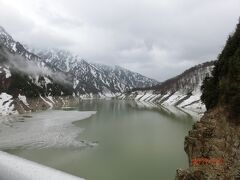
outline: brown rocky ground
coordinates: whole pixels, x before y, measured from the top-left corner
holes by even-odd
[[[218,180],[229,180],[240,179],[240,126],[232,122],[234,121],[229,122],[229,114],[222,108],[216,108],[212,110],[207,112],[206,112],[199,122],[196,122],[186,138],[185,139],[184,148],[189,158],[189,168],[184,170],[178,169],[176,176],[176,180],[211,180],[209,179]]]

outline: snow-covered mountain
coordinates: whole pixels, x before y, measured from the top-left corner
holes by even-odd
[[[0,26],[0,115],[5,114],[30,111],[36,109],[41,106],[41,109],[45,109],[54,106],[54,104],[66,104],[70,97],[72,99],[79,97],[90,97],[113,96],[133,88],[140,87],[145,87],[155,85],[159,82],[117,66],[113,67],[99,64],[90,63],[73,54],[66,51],[53,49],[52,50],[38,51],[31,51],[27,49],[20,43],[16,41]],[[63,99],[67,97],[67,101]]]
[[[78,96],[87,95],[99,95],[101,96],[114,94],[119,93],[138,87],[146,87],[158,84],[158,82],[154,80],[141,75],[141,74],[133,72],[118,66],[113,67],[105,65],[87,62],[79,56],[63,50],[53,49],[47,50],[31,50],[36,54],[44,60],[49,66],[57,68],[67,73],[72,75],[74,77],[73,82],[75,92]]]
[[[205,105],[201,102],[200,98],[202,93],[201,92],[201,86],[203,81],[206,76],[210,76],[213,68],[214,61],[210,61],[212,62],[207,62],[193,67],[183,72],[183,73],[160,84],[152,87],[142,88],[135,88],[130,91],[119,96],[118,98],[123,99],[133,99],[137,101],[147,102],[167,106],[174,106],[191,110],[196,112],[201,113],[205,111]]]
[[[46,109],[53,106],[54,103],[60,103],[61,99],[55,99],[52,97],[68,96],[72,96],[73,90],[71,83],[69,81],[67,74],[64,74],[64,72],[53,70],[43,61],[39,57],[28,51],[18,42],[17,42],[0,26],[0,115],[5,114],[22,112],[31,111],[38,108],[37,106],[41,106],[41,109]],[[65,102],[62,101],[61,104]]]
[[[144,102],[149,102],[164,105],[173,105],[182,108],[190,109],[195,111],[202,112],[206,110],[200,99],[201,93],[200,87],[204,78],[211,73],[213,62],[208,62],[192,67],[181,74],[160,84],[156,81],[118,66],[113,67],[94,63],[90,63],[86,61],[79,56],[63,50],[54,49],[42,50],[27,50],[21,43],[17,42],[0,26],[0,112],[17,109],[23,109],[23,111],[34,109],[33,107],[36,102],[31,101],[30,98],[40,98],[41,100],[37,102],[37,106],[52,107],[56,102],[67,103],[55,97],[92,97],[113,96],[121,94],[118,98],[123,99],[133,99]]]

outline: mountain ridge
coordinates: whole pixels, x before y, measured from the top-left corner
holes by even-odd
[[[12,114],[51,108],[55,106],[60,106],[69,104],[70,102],[75,103],[78,98],[88,98],[113,96],[126,90],[137,86],[141,87],[156,84],[159,82],[122,68],[114,68],[103,65],[98,65],[89,63],[78,56],[72,54],[63,50],[51,50],[52,52],[45,51],[41,54],[36,54],[28,50],[20,43],[16,41],[1,26],[0,31],[0,86],[0,114]]]
[[[166,106],[175,106],[179,108],[187,109],[201,114],[206,110],[205,106],[201,100],[201,86],[203,81],[207,76],[211,76],[211,72],[215,61],[210,61],[195,66],[188,69],[179,75],[169,79],[155,86],[143,88],[134,88],[127,92],[117,97],[120,99],[130,99],[138,101],[152,103],[161,105]]]
[[[136,87],[143,87],[151,85],[154,85],[158,83],[157,81],[146,77],[139,74],[126,69],[119,66],[114,66],[114,67],[96,63],[92,63],[85,60],[79,56],[64,50],[54,49],[46,50],[33,50],[38,56],[45,60],[44,61],[52,66],[57,67],[65,72],[73,74],[77,79],[74,83],[75,85],[75,90],[78,95],[90,94],[90,93],[103,95],[109,93],[115,94],[116,93],[121,93],[129,89]],[[81,82],[83,84],[78,84]]]

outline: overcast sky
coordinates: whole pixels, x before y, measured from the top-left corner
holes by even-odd
[[[215,59],[223,47],[228,36],[234,29],[240,15],[240,0],[0,0],[0,25],[4,27],[16,40],[33,47],[38,48],[56,48],[65,49],[77,53],[88,61],[121,66],[155,79],[161,81],[176,75],[188,68],[199,63]]]

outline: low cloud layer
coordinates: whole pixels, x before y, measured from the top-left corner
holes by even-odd
[[[60,72],[54,72],[49,68],[48,67],[43,65],[42,62],[34,61],[30,61],[26,60],[23,56],[16,54],[11,54],[4,50],[0,52],[0,57],[4,57],[7,61],[3,63],[7,65],[13,70],[16,72],[19,72],[23,74],[31,75],[32,77],[41,76],[48,76],[55,81],[60,83],[67,84],[71,84],[71,82],[66,75]]]
[[[200,1],[194,0],[133,0],[129,1],[125,0],[92,0],[88,1],[80,0],[24,0],[20,1],[14,0],[10,0],[6,1],[0,0],[0,23],[16,40],[37,48],[49,48],[53,47],[69,50],[78,54],[89,61],[107,64],[116,64],[145,75],[160,81],[164,80],[180,73],[187,68],[202,62],[215,59],[223,47],[228,36],[234,29],[240,15],[240,0],[204,0]]]

